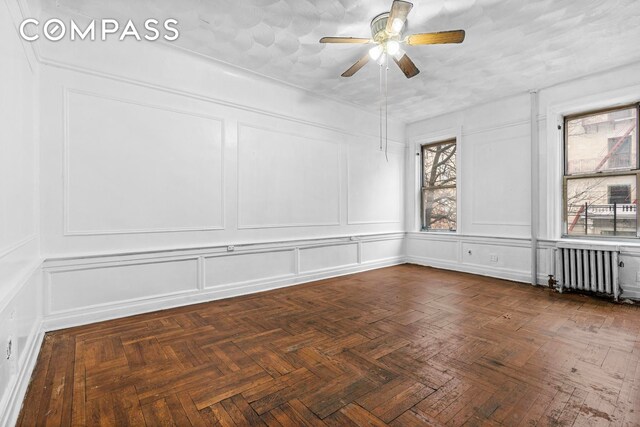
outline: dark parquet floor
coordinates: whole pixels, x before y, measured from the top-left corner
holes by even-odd
[[[259,294],[162,311],[50,333],[46,336],[19,420],[21,426],[49,425],[224,426],[247,425],[292,426],[424,426],[552,426],[640,426],[640,308],[576,295],[559,295],[545,289],[484,277],[408,265],[402,265]]]

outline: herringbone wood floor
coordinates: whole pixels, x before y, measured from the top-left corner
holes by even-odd
[[[168,310],[51,333],[46,337],[18,425],[220,425],[331,426],[340,425],[526,425],[640,425],[640,311],[637,307],[620,305],[576,295],[558,295],[544,289],[489,278],[405,265],[255,295]]]

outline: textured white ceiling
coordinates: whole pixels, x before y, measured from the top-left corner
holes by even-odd
[[[640,0],[423,0],[414,2],[406,33],[466,29],[467,38],[462,45],[425,46],[406,47],[406,51],[422,72],[408,81],[393,63],[389,72],[389,94],[390,114],[409,122],[538,87],[544,87],[580,76],[640,60]],[[379,101],[378,65],[370,63],[352,78],[341,78],[340,74],[368,51],[368,45],[322,45],[317,42],[321,36],[370,36],[369,22],[376,14],[389,10],[392,0],[135,0],[57,0],[58,7],[93,17],[119,17],[123,18],[174,17],[180,21],[181,39],[175,44],[192,51],[319,93],[374,108]]]

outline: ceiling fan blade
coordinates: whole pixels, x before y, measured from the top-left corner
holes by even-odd
[[[370,43],[373,41],[367,38],[345,37],[322,37],[319,42],[322,43],[348,43],[363,44]]]
[[[412,60],[405,54],[399,59],[394,57],[394,60],[399,67],[407,78],[411,78],[415,76],[420,73],[419,69],[416,66]]]
[[[411,35],[406,38],[406,43],[409,45],[423,45],[438,44],[461,43],[465,40],[465,30],[456,30],[454,31],[449,31],[430,33],[424,33]]]
[[[367,53],[366,55],[359,60],[342,74],[341,76],[344,77],[351,77],[365,65],[368,63],[370,58],[369,53]]]
[[[386,30],[387,34],[394,35],[399,34],[404,26],[408,13],[412,10],[413,4],[407,1],[398,0],[394,0],[390,13],[389,17],[387,21]]]

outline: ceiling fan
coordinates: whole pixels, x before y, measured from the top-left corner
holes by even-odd
[[[402,43],[410,46],[438,44],[461,43],[465,37],[465,31],[461,30],[415,34],[404,37],[402,33],[406,22],[407,17],[413,6],[409,1],[394,0],[390,12],[385,12],[374,17],[370,24],[372,36],[371,38],[343,37],[324,37],[320,39],[320,43],[337,43],[376,44],[370,51],[343,73],[341,77],[351,77],[372,59],[382,65],[387,56],[391,56],[407,78],[414,77],[420,72],[414,63],[401,48]]]

